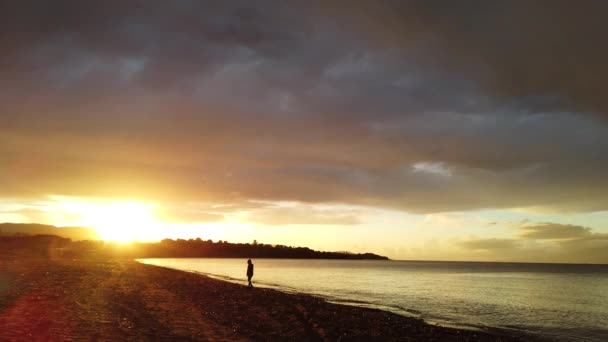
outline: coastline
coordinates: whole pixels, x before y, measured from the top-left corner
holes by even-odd
[[[1,260],[0,309],[0,325],[7,328],[0,330],[0,340],[20,340],[34,337],[38,339],[137,340],[165,339],[197,341],[211,340],[222,341],[277,341],[281,340],[324,341],[374,340],[391,341],[509,341],[530,340],[532,336],[515,336],[499,330],[477,331],[431,325],[420,320],[377,309],[333,303],[316,296],[298,293],[287,293],[267,288],[248,289],[243,285],[216,279],[199,274],[139,263],[133,260],[73,260],[59,259],[9,258]]]
[[[480,326],[461,324],[457,322],[449,321],[427,317],[423,317],[421,312],[414,310],[409,310],[397,305],[392,306],[380,304],[354,299],[350,299],[302,291],[295,288],[266,282],[254,281],[255,287],[259,289],[271,289],[282,293],[294,295],[305,295],[318,298],[328,303],[339,305],[351,306],[360,308],[378,310],[393,313],[403,317],[421,320],[430,325],[452,328],[471,331],[494,331],[501,335],[524,336],[521,331],[514,331],[486,326]],[[228,283],[240,285],[247,283],[245,278],[240,279],[222,275],[192,270],[182,270],[165,266],[145,263],[139,259],[135,261],[148,265],[195,274]]]

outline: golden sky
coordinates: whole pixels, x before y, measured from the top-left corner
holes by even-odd
[[[333,3],[311,1],[289,5],[274,1],[217,3],[171,2],[56,1],[45,3],[22,1],[1,5],[0,18],[0,221],[95,226],[107,239],[140,240],[187,237],[302,245],[325,250],[372,251],[396,258],[419,259],[608,262],[608,103],[602,91],[607,76],[606,3],[554,1],[494,3],[482,1],[451,3],[430,1]]]

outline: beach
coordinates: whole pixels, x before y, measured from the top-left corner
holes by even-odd
[[[505,335],[499,331],[473,331],[434,326],[419,320],[379,310],[330,303],[321,298],[303,294],[290,294],[271,289],[261,288],[248,289],[245,285],[230,283],[197,274],[137,263],[131,260],[114,260],[6,257],[0,263],[0,340],[16,341],[25,340],[92,340],[103,341],[136,340],[233,341],[278,341],[291,340],[314,341],[354,341],[358,340],[407,341],[517,341],[518,337]]]

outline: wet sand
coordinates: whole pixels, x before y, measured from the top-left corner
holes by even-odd
[[[497,332],[478,332],[433,326],[418,320],[383,311],[329,303],[322,299],[308,295],[288,294],[270,289],[249,289],[245,286],[212,279],[206,276],[142,264],[129,260],[82,260],[15,258],[3,258],[0,263],[0,341],[20,341],[25,340],[48,341],[79,340],[106,341],[134,341],[157,340],[190,341],[372,341],[514,341],[519,339]]]

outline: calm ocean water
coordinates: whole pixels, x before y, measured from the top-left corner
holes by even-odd
[[[309,293],[322,296],[336,302],[381,308],[405,315],[423,318],[428,322],[472,328],[491,327],[541,335],[555,340],[598,341],[608,341],[608,265],[526,264],[504,263],[391,261],[302,260],[280,259],[256,259],[254,285],[277,288],[284,291]],[[140,262],[206,274],[226,280],[245,284],[246,259],[141,259]]]

